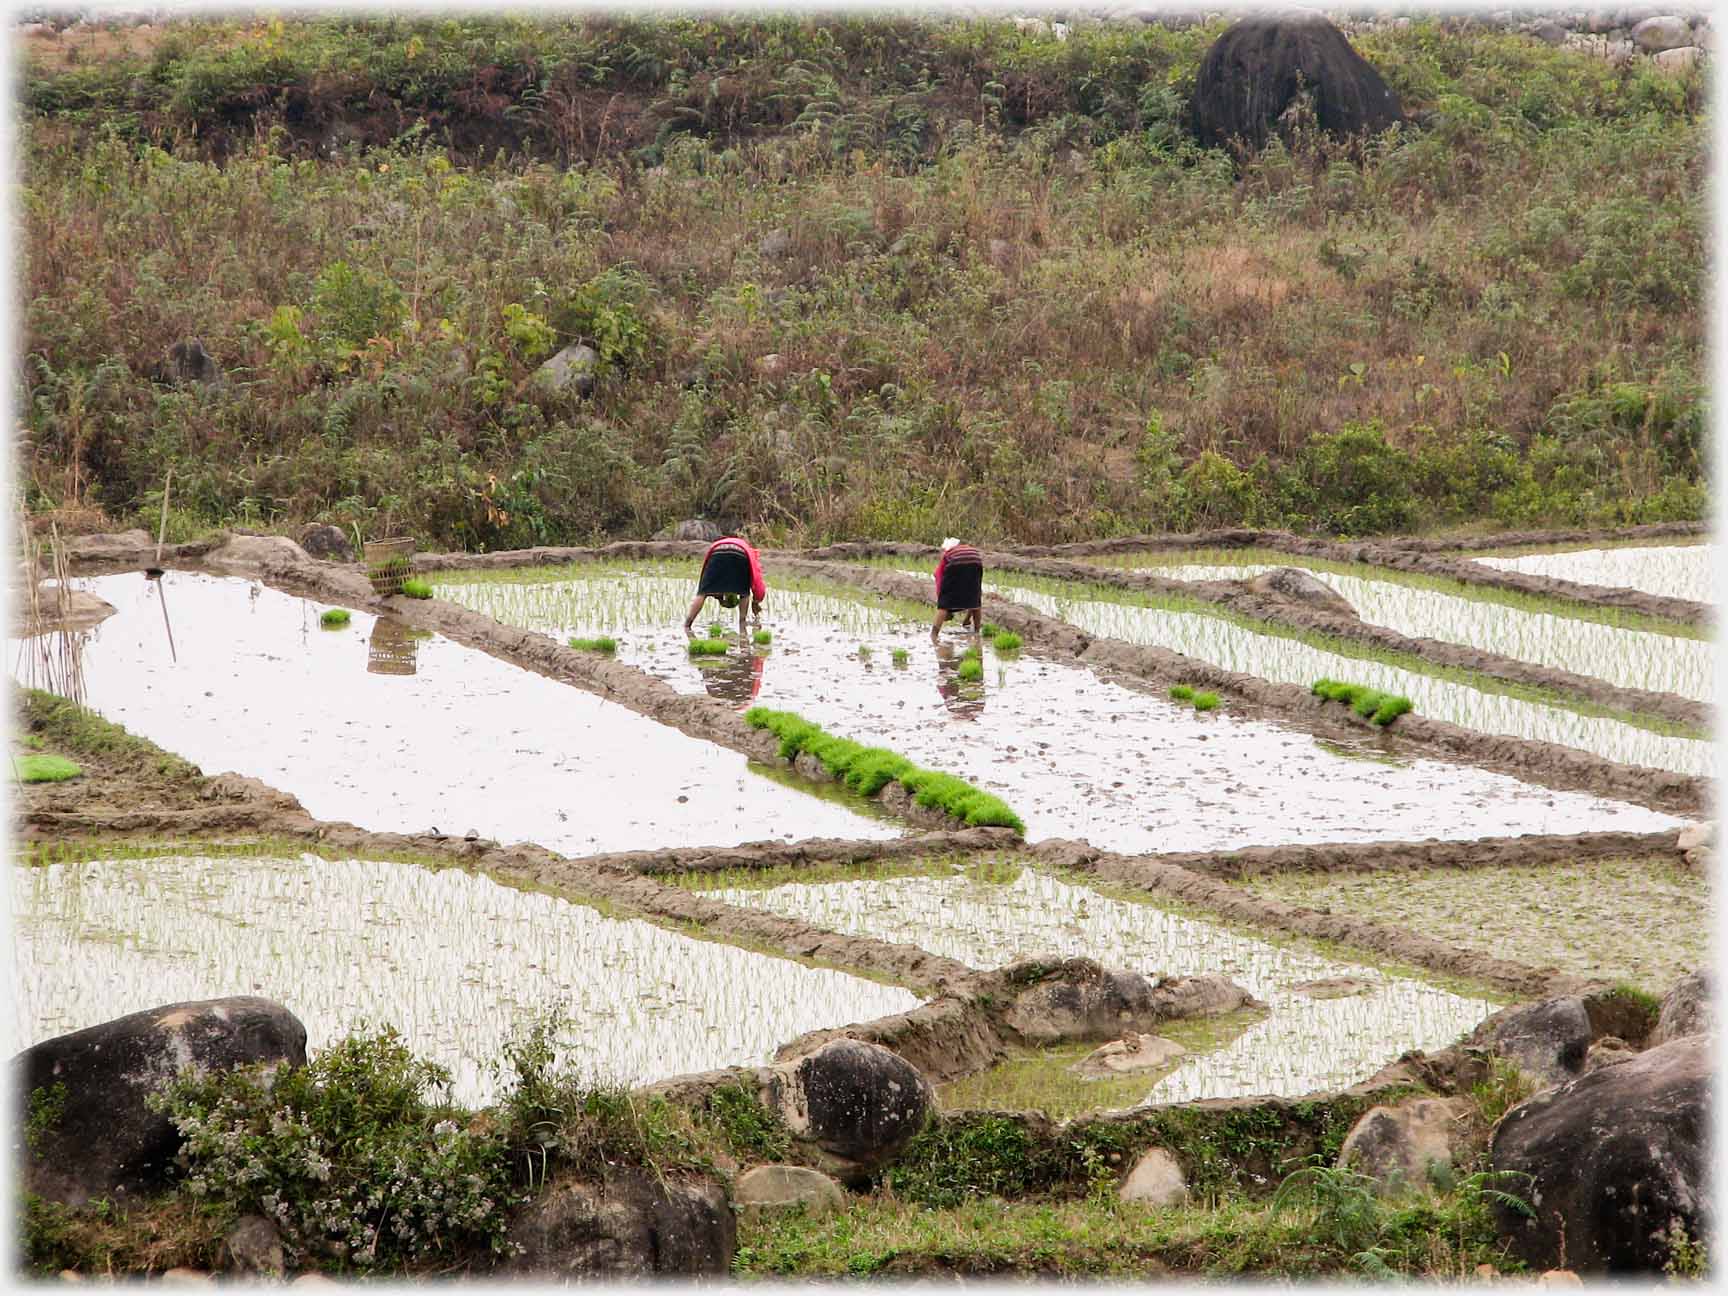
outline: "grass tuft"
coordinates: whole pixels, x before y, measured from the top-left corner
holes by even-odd
[[[707,639],[693,639],[688,642],[688,652],[691,657],[720,656],[727,654],[729,644],[723,639],[716,637]]]
[[[81,767],[65,757],[49,754],[31,754],[14,758],[15,773],[21,782],[28,783],[57,782],[80,776],[83,772]]]
[[[349,609],[339,608],[332,608],[324,611],[320,617],[320,625],[325,628],[339,628],[347,626],[352,618]]]
[[[961,659],[957,669],[957,675],[959,679],[973,681],[981,679],[983,674],[982,662],[978,658],[969,656]]]
[[[1219,697],[1215,692],[1207,691],[1194,694],[1193,705],[1196,711],[1209,711],[1216,708],[1219,703]]]
[[[904,667],[908,665],[910,660],[910,653],[908,649],[902,648],[894,648],[891,653],[892,664],[897,667]]]
[[[757,629],[752,636],[754,644],[766,646],[772,643],[773,636],[772,632],[766,629]]]
[[[1016,651],[1021,648],[1023,641],[1022,636],[1012,631],[1001,631],[993,638],[994,646],[999,653],[1004,653]]]
[[[433,597],[433,589],[429,582],[421,578],[415,577],[409,577],[402,582],[402,594],[407,597],[419,599],[429,599]]]
[[[617,648],[617,640],[607,635],[591,638],[570,637],[567,644],[573,649],[610,655],[615,653]]]
[[[1169,689],[1169,697],[1175,700],[1191,702],[1195,695],[1194,689],[1184,684],[1176,684]]]
[[[712,622],[708,627],[708,637],[711,639],[720,639],[724,637],[726,633],[726,626],[719,622]]]
[[[829,772],[852,789],[866,795],[874,795],[890,782],[898,782],[910,791],[919,805],[940,810],[972,826],[1005,826],[1023,834],[1025,825],[1002,800],[954,776],[918,767],[904,757],[885,748],[865,746],[827,733],[820,726],[794,713],[756,706],[744,714],[750,726],[768,731],[779,738],[779,757],[789,760],[806,751],[815,756]]]
[[[1002,628],[994,623],[987,622],[982,625],[980,631],[981,637],[988,639],[995,639],[998,635],[1002,633]]]

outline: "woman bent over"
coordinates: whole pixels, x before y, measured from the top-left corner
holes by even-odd
[[[963,544],[956,538],[951,537],[944,540],[935,573],[937,610],[931,636],[933,643],[938,641],[941,628],[954,612],[963,613],[963,622],[976,634],[981,628],[981,600],[983,565],[981,551],[970,545]]]
[[[723,607],[739,609],[739,633],[742,638],[746,630],[746,606],[743,596],[750,595],[754,615],[759,619],[766,593],[766,589],[757,553],[743,537],[729,536],[715,541],[705,553],[696,594],[690,606],[684,625],[687,635],[693,635],[692,627],[707,598],[714,596]]]

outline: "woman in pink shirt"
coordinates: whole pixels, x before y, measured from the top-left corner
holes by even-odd
[[[746,593],[750,596],[754,614],[759,619],[766,593],[766,589],[757,553],[741,536],[729,536],[715,541],[705,553],[697,592],[690,606],[684,625],[687,635],[693,637],[692,627],[707,598],[714,597],[725,608],[738,607],[740,638],[746,633]]]
[[[938,641],[941,628],[953,612],[963,612],[963,623],[975,634],[981,630],[981,597],[983,565],[979,549],[951,537],[944,540],[935,573],[937,610],[931,636],[933,643]]]

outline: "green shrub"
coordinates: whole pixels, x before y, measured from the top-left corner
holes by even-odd
[[[49,754],[29,754],[22,756],[15,756],[13,760],[16,777],[23,783],[36,783],[62,781],[80,776],[83,772],[80,766],[65,757]]]
[[[402,594],[407,597],[418,599],[429,599],[433,597],[433,589],[429,582],[421,578],[415,577],[410,577],[402,581]]]
[[[1293,521],[1337,533],[1359,535],[1409,530],[1415,520],[1414,463],[1408,454],[1387,444],[1379,421],[1348,423],[1336,433],[1316,435],[1303,447],[1280,477],[1284,509]]]
[[[609,655],[615,654],[617,647],[617,640],[609,635],[590,638],[570,637],[567,643],[572,649]]]
[[[326,628],[339,628],[349,625],[351,618],[350,610],[341,608],[331,608],[325,610],[320,617],[320,625]]]
[[[728,650],[728,644],[726,640],[717,637],[709,639],[692,639],[688,641],[687,649],[690,656],[694,657],[711,656],[724,656]]]
[[[252,1067],[183,1076],[147,1103],[172,1121],[181,1136],[186,1172],[178,1191],[234,1217],[256,1212],[274,1223],[293,1262],[334,1258],[364,1270],[466,1255],[475,1249],[502,1256],[510,1210],[520,1199],[511,1186],[503,1143],[461,1125],[453,1113],[428,1099],[428,1090],[448,1090],[451,1076],[441,1066],[415,1058],[395,1031],[341,1039],[300,1069]]]

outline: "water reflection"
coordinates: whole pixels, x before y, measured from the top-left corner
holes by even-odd
[[[982,677],[970,680],[964,679],[959,674],[960,663],[965,659],[948,642],[936,646],[937,689],[945,708],[954,716],[961,719],[975,719],[983,712],[985,701],[985,685]]]
[[[730,653],[722,657],[702,659],[698,664],[704,688],[712,697],[734,704],[740,711],[752,705],[761,689],[767,654],[747,651]]]
[[[378,617],[374,624],[369,643],[368,673],[386,675],[411,676],[417,673],[417,638],[407,624],[394,618]]]

